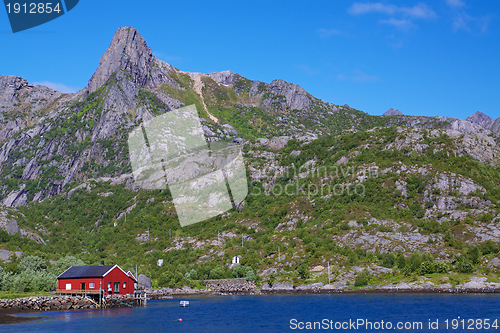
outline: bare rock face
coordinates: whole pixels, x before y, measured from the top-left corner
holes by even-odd
[[[17,191],[13,191],[3,199],[1,203],[6,206],[9,207],[23,206],[27,204],[28,200],[27,194],[23,189]]]
[[[487,115],[479,111],[477,111],[477,112],[466,118],[466,121],[479,126],[485,129],[491,130],[493,132],[500,133],[500,118],[494,119]]]
[[[218,83],[220,83],[227,86],[227,85],[234,84],[236,75],[229,70],[226,71],[216,72],[208,74],[208,76]]]
[[[146,276],[147,275],[141,274],[138,277],[138,287],[141,288],[147,289],[151,289],[152,284],[151,283],[151,279]]]
[[[7,115],[12,111],[17,111],[17,114],[27,114],[36,122],[36,118],[35,113],[40,110],[49,106],[60,97],[64,94],[44,86],[31,84],[21,77],[14,76],[0,75],[0,141],[8,139],[27,126],[27,121],[26,116],[24,119],[19,116],[14,119]]]
[[[168,76],[168,72],[174,69],[172,66],[154,57],[144,38],[138,32],[134,27],[120,27],[115,34],[109,47],[101,58],[97,70],[89,81],[87,89],[89,93],[94,92],[108,80],[112,74],[120,69],[129,73],[134,83],[139,87],[158,88],[162,83],[166,82],[175,85],[175,82]]]
[[[402,112],[396,109],[391,108],[387,110],[383,115],[384,116],[390,116],[401,115],[405,115]]]
[[[493,123],[493,119],[489,116],[479,111],[476,112],[465,119],[468,121],[474,124],[476,124],[484,128],[488,129]]]
[[[301,87],[295,84],[286,82],[278,79],[271,82],[268,89],[273,94],[285,96],[286,100],[286,106],[292,109],[301,110],[306,109],[310,106],[311,102],[306,91]],[[262,104],[266,105],[265,100]]]
[[[457,120],[452,121],[450,125],[450,129],[453,130],[457,131],[464,134],[479,133],[480,133],[482,129],[479,125],[465,121],[460,119],[455,119]]]
[[[495,119],[490,127],[490,130],[493,132],[500,133],[500,118],[496,118],[498,119]]]
[[[20,106],[24,106],[30,110],[38,110],[43,106],[51,102],[63,94],[47,87],[39,85],[33,85],[21,77],[13,76],[0,75],[0,110],[3,111],[11,110]]]
[[[0,214],[0,229],[4,230],[11,235],[19,232],[19,227],[16,220],[7,218],[7,212],[5,211],[1,211]]]

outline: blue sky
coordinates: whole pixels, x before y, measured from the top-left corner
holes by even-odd
[[[210,72],[230,69],[250,79],[269,82],[277,78],[298,84],[317,97],[336,104],[347,104],[370,114],[379,115],[391,107],[411,115],[466,117],[476,111],[481,111],[495,118],[500,117],[500,1],[447,0],[407,1],[277,1],[181,1],[82,0],[71,12],[55,20],[24,32],[12,34],[5,10],[0,10],[0,74],[21,76],[31,82],[44,83],[63,90],[74,90],[84,87],[98,65],[99,59],[109,45],[118,26],[135,26],[146,40],[156,56],[180,69],[188,71]]]

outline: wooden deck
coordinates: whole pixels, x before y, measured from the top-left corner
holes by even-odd
[[[104,289],[98,290],[93,290],[75,289],[68,290],[66,289],[57,289],[56,293],[59,294],[67,294],[71,295],[82,294],[95,294],[97,295],[101,292],[99,291],[104,292]]]

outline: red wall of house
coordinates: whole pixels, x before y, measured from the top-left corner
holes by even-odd
[[[117,267],[116,267],[103,278],[103,287],[108,294],[108,283],[111,283],[112,294],[134,294],[134,281],[127,275],[121,270]],[[117,293],[114,292],[114,283],[119,281],[119,292]],[[127,287],[123,288],[123,285],[124,281]]]
[[[94,291],[98,292],[100,285],[100,278],[73,278],[69,279],[59,279],[58,284],[58,289],[65,290],[66,290],[66,284],[71,282],[72,286],[71,290],[80,290],[81,288],[81,283],[85,283],[85,290]],[[90,288],[89,285],[90,282],[94,282],[94,288]]]

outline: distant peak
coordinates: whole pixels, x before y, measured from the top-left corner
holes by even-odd
[[[489,116],[479,111],[478,111],[466,118],[466,122],[467,121],[480,126],[484,128],[489,129],[490,127],[493,123],[493,119]]]
[[[391,108],[387,110],[383,115],[384,116],[388,116],[401,115],[405,115],[402,112],[396,109]]]
[[[475,113],[469,116],[466,120],[470,118],[473,119],[471,118],[476,118],[480,117],[483,118],[487,118],[492,119],[492,118],[482,112],[478,111],[475,112]]]

